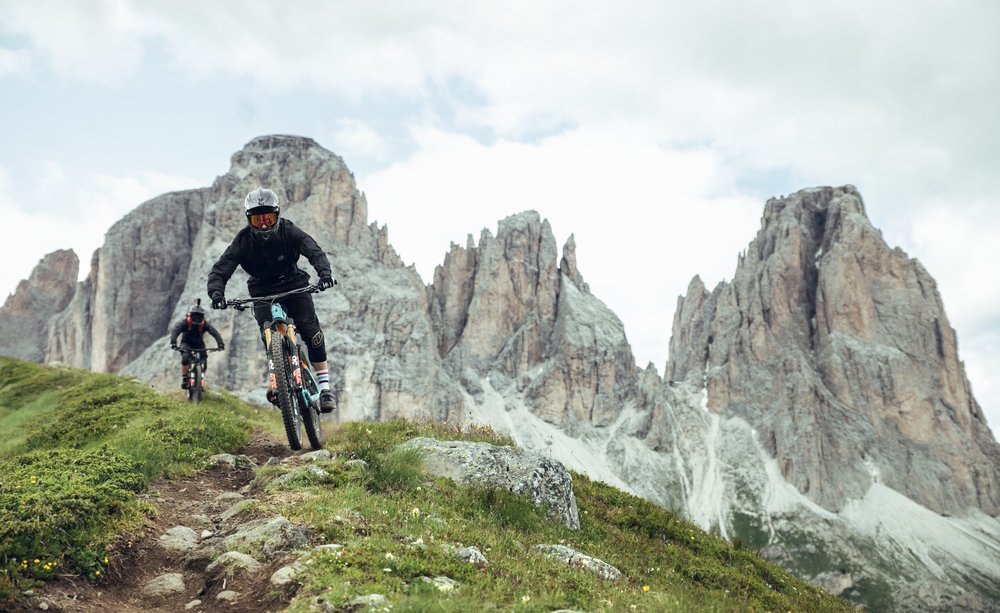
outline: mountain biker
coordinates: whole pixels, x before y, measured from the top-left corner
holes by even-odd
[[[186,349],[199,350],[203,370],[207,369],[207,354],[203,337],[205,331],[213,336],[219,350],[226,348],[221,335],[205,318],[205,311],[200,305],[200,299],[186,314],[185,318],[172,327],[170,334],[170,349],[176,349],[178,336],[181,341],[181,348]],[[190,353],[182,351],[182,376],[181,389],[188,389],[188,374],[190,362]]]
[[[278,199],[274,191],[261,187],[248,193],[244,202],[247,226],[240,230],[208,274],[207,289],[214,309],[226,309],[225,287],[238,265],[250,275],[247,285],[250,297],[263,297],[309,286],[309,274],[296,265],[300,255],[305,255],[319,276],[319,289],[326,290],[334,285],[330,264],[326,255],[311,236],[287,219],[281,217]],[[324,337],[311,295],[304,293],[286,297],[280,301],[295,323],[307,345],[309,361],[313,364],[320,390],[321,412],[328,413],[336,409],[330,386],[328,365]],[[256,304],[253,309],[254,316],[261,328],[270,318],[271,312],[268,304]]]

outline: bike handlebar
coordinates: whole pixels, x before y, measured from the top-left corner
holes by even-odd
[[[189,351],[204,351],[211,352],[220,351],[224,349],[220,347],[208,348],[208,347],[201,349],[185,347],[175,346],[176,347],[171,347],[171,349],[178,352]]]
[[[263,303],[272,303],[288,296],[300,294],[310,294],[325,291],[318,285],[312,284],[308,286],[268,296],[245,298],[247,299],[232,299],[226,301],[226,306],[230,306],[237,310],[242,311],[253,305]]]

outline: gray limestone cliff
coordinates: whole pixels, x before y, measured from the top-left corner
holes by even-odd
[[[760,231],[739,262],[733,280],[708,292],[697,277],[677,303],[666,378],[706,383],[709,409],[722,417],[739,416],[755,427],[789,482],[829,510],[839,510],[847,500],[862,497],[873,483],[881,483],[940,513],[958,513],[974,507],[992,515],[1000,514],[1000,451],[973,396],[935,283],[925,269],[899,249],[890,249],[868,219],[859,193],[851,187],[807,189],[767,203]]]
[[[197,190],[162,195],[143,204],[112,226],[92,260],[90,275],[77,289],[69,308],[54,318],[47,335],[46,359],[98,371],[118,371],[139,356],[168,326],[170,307],[179,297],[187,282],[186,274],[191,256],[193,240],[202,222],[203,192]]]
[[[538,417],[573,432],[577,423],[605,425],[615,419],[625,398],[634,391],[638,374],[620,319],[590,293],[576,265],[575,242],[572,235],[564,246],[562,259],[558,259],[555,238],[548,223],[532,210],[501,220],[495,239],[487,230],[482,233],[478,246],[472,244],[471,236],[465,248],[453,245],[443,264],[436,269],[433,283],[429,289],[432,315],[438,335],[438,351],[448,371],[459,380],[468,381],[470,371],[494,385],[527,392]]]
[[[74,296],[79,268],[78,256],[71,250],[58,250],[46,255],[34,268],[29,278],[19,283],[14,294],[10,295],[0,310],[0,341],[3,345],[3,354],[30,361],[42,361],[45,356],[44,345],[40,340],[46,337],[50,320],[67,306]]]

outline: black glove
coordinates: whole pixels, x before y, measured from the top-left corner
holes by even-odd
[[[320,290],[325,290],[331,288],[335,285],[334,279],[329,275],[322,275],[319,280],[319,285]]]
[[[171,341],[170,343],[170,347],[173,351],[174,350],[177,348],[177,344],[175,341]]]
[[[225,298],[223,292],[217,291],[210,296],[212,301],[212,305],[211,305],[213,309],[226,309],[227,307]]]

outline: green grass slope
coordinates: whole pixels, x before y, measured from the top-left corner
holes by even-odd
[[[395,611],[549,611],[562,608],[594,611],[850,611],[851,605],[795,578],[747,549],[736,547],[662,508],[579,474],[572,474],[582,527],[574,531],[552,522],[525,500],[504,491],[463,487],[422,473],[419,452],[396,450],[396,445],[416,435],[511,444],[489,428],[396,422],[347,424],[331,433],[327,445],[334,457],[318,464],[326,474],[304,471],[299,479],[276,481],[281,465],[257,469],[255,514],[280,514],[310,528],[316,543],[342,545],[312,552],[296,578],[299,586],[288,610],[307,612],[317,599],[344,609],[355,598],[375,593],[384,595]],[[36,582],[66,571],[100,582],[109,563],[109,547],[123,534],[138,534],[153,510],[139,496],[155,480],[197,471],[208,454],[236,451],[248,441],[254,425],[276,432],[280,426],[273,411],[255,409],[226,394],[212,394],[196,407],[154,392],[142,384],[118,377],[35,365],[0,357],[0,607]],[[626,577],[613,582],[530,552],[535,544],[564,544],[616,566]],[[486,566],[477,567],[454,556],[456,548],[475,545],[489,560]],[[447,592],[421,578],[443,576],[456,582]]]

